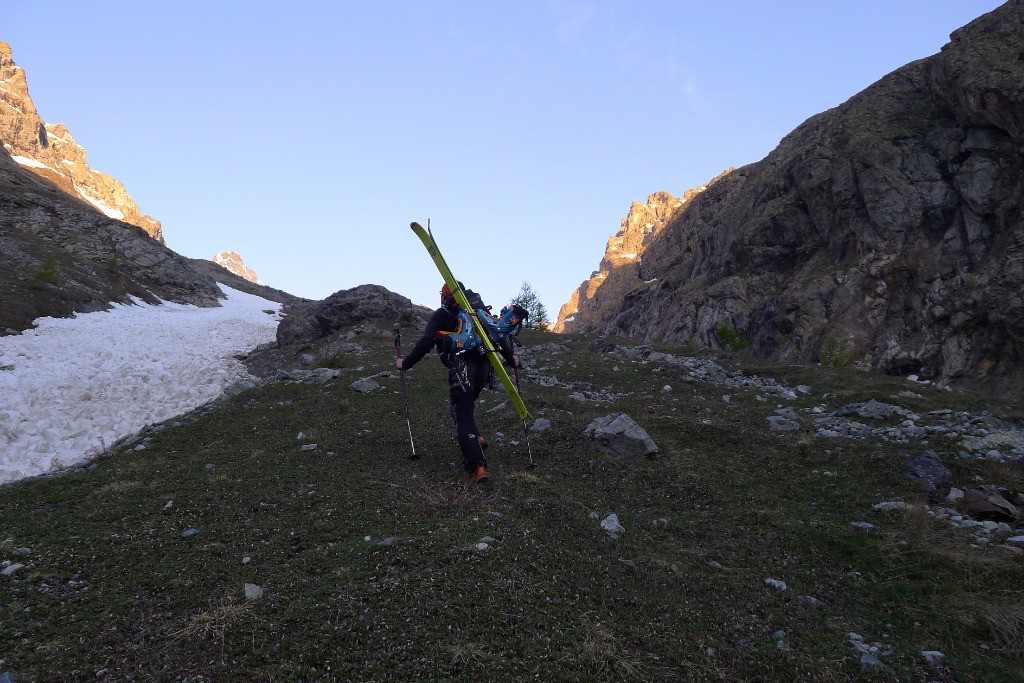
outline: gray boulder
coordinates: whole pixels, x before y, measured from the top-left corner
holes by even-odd
[[[935,451],[929,450],[909,460],[906,474],[908,478],[917,483],[920,489],[934,498],[944,497],[952,485],[952,476],[950,470],[943,464],[941,459]]]
[[[278,326],[277,335],[278,346],[282,346],[301,341],[309,341],[327,336],[338,329],[370,320],[379,320],[411,322],[422,310],[406,298],[378,285],[361,285],[354,288],[338,291],[321,301],[294,305]]]
[[[380,388],[380,384],[370,378],[362,378],[353,382],[350,388],[358,392],[363,393],[371,392]]]
[[[885,419],[890,417],[894,414],[904,415],[909,413],[909,411],[894,405],[882,403],[874,400],[870,400],[866,402],[851,404],[841,407],[835,412],[835,416],[840,417],[850,417],[855,416],[863,418]]]
[[[597,418],[590,423],[583,433],[591,438],[594,447],[599,451],[629,457],[652,455],[659,450],[647,432],[628,416],[624,413],[615,413],[608,416]]]

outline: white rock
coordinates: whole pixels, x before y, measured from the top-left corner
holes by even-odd
[[[951,488],[945,499],[946,503],[954,504],[964,498],[965,494],[963,490],[953,487],[955,488]]]
[[[612,513],[602,520],[600,524],[601,527],[611,534],[623,533],[625,530],[621,524],[616,514]]]
[[[263,596],[263,589],[258,585],[249,583],[245,583],[244,588],[245,600],[254,600]]]
[[[767,585],[782,591],[788,590],[787,584],[783,581],[771,578],[766,578],[763,582]]]
[[[872,506],[873,510],[884,512],[899,511],[906,511],[913,510],[914,506],[902,501],[888,501],[876,504]]]
[[[933,665],[937,665],[942,663],[945,657],[944,653],[937,651],[921,651],[921,654],[928,663]]]
[[[4,575],[9,576],[24,568],[25,565],[21,563],[12,563],[0,572],[0,574]]]

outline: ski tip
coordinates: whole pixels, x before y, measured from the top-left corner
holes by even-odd
[[[410,224],[411,229],[416,230],[422,230],[424,229],[418,222],[414,221]]]

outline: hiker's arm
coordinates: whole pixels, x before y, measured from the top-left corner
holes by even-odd
[[[436,334],[441,330],[444,316],[442,311],[436,311],[429,320],[422,336],[417,342],[412,350],[402,361],[401,370],[409,370],[431,350],[435,343]]]
[[[513,352],[511,343],[507,337],[497,344],[498,349],[505,360],[507,365],[514,368],[519,366],[519,359]]]

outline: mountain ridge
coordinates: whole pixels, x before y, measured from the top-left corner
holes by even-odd
[[[0,139],[13,159],[24,168],[49,181],[70,195],[84,200],[95,209],[112,218],[124,221],[142,228],[155,240],[164,244],[161,222],[142,213],[121,182],[109,175],[89,168],[86,150],[74,140],[65,124],[60,123],[46,124],[37,111],[29,93],[25,70],[14,62],[11,45],[0,41]]]
[[[888,374],[906,374],[1000,391],[1013,391],[1024,382],[1024,228],[1022,221],[1021,132],[1024,128],[1024,61],[1024,2],[1013,0],[956,31],[940,52],[895,70],[839,106],[811,117],[784,138],[766,158],[733,171],[708,188],[660,232],[637,265],[611,270],[600,288],[618,292],[618,302],[607,308],[582,302],[571,330],[728,349],[715,330],[732,329],[754,355],[784,360],[850,363]]]

